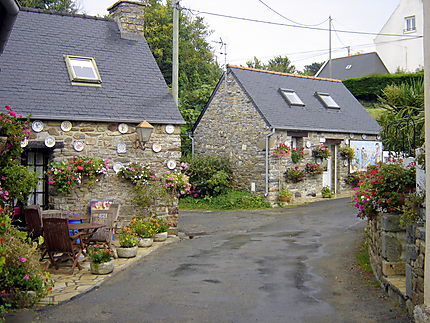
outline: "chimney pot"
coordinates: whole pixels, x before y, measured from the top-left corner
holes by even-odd
[[[130,39],[143,38],[144,36],[144,12],[147,5],[146,2],[130,1],[126,1],[120,0],[107,9],[109,11],[109,15],[118,25],[122,38]]]

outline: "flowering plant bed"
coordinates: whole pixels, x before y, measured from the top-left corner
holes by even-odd
[[[282,157],[289,156],[291,152],[291,148],[288,146],[282,143],[280,144],[278,144],[277,147],[273,150],[272,155],[278,157]]]
[[[305,166],[305,173],[311,176],[317,175],[318,174],[322,174],[323,172],[323,167],[318,163],[307,163]]]
[[[189,182],[189,176],[179,172],[175,172],[177,173],[168,173],[164,175],[164,179],[166,183],[166,187],[169,191],[174,193],[180,196],[183,196],[191,194],[191,188],[192,188]]]
[[[295,168],[288,168],[284,174],[285,176],[286,181],[289,182],[296,183],[304,180],[305,174],[306,173],[302,170],[298,169],[298,167],[293,167]]]
[[[330,153],[329,148],[325,145],[321,144],[313,150],[313,156],[316,158],[326,159],[326,158],[330,157]]]
[[[291,159],[293,163],[297,163],[301,160],[303,159],[304,155],[304,148],[302,147],[298,147],[300,148],[293,148],[291,151]]]

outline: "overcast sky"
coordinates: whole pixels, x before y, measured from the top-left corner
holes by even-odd
[[[276,11],[295,22],[306,25],[314,25],[324,22],[318,28],[328,28],[328,18],[331,14],[334,28],[340,30],[351,30],[378,33],[401,0],[260,0],[181,0],[180,5],[185,8],[225,15],[288,24],[296,24],[279,16],[264,5],[262,1]],[[314,62],[322,62],[328,58],[329,38],[329,31],[322,31],[258,23],[200,14],[213,32],[208,40],[214,47],[220,63],[224,63],[224,57],[220,54],[219,45],[214,42],[222,39],[227,45],[227,63],[238,65],[242,64],[256,56],[265,61],[277,55],[288,56],[299,70],[305,65]],[[332,58],[346,56],[348,52],[346,47],[350,46],[351,53],[374,51],[373,40],[374,36],[332,32]],[[117,0],[79,0],[81,11],[91,15],[107,15],[106,9]]]

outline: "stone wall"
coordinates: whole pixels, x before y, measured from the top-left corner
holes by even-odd
[[[408,226],[407,230],[406,259],[407,262],[406,267],[406,294],[412,305],[416,305],[423,304],[424,300],[424,271],[425,249],[425,231],[424,224],[414,224]],[[411,306],[408,306],[408,307],[411,312]]]
[[[74,156],[107,158],[111,166],[117,162],[127,165],[131,162],[141,162],[149,166],[159,174],[168,173],[167,160],[175,160],[179,166],[180,153],[180,129],[177,125],[173,134],[166,134],[165,125],[153,125],[154,129],[150,139],[145,145],[145,151],[136,146],[137,136],[135,129],[136,124],[128,124],[128,132],[123,134],[118,131],[118,123],[74,122],[71,131],[62,131],[60,127],[61,121],[44,121],[45,126],[42,132],[36,133],[32,131],[29,141],[29,148],[38,143],[43,145],[43,142],[48,135],[55,138],[56,143],[50,156],[50,161],[58,161],[70,159]],[[88,214],[89,200],[97,200],[112,199],[121,205],[120,220],[124,222],[136,215],[136,208],[131,204],[133,184],[118,177],[111,168],[107,176],[101,176],[99,181],[94,186],[90,187],[84,182],[75,188],[71,194],[59,193],[50,186],[49,207],[62,210],[67,213],[77,212],[81,214]],[[155,211],[160,215],[168,215],[171,221],[176,222],[178,210],[177,205],[177,200],[173,200],[167,205],[158,205]],[[82,141],[85,145],[81,153],[74,150],[73,145],[75,141]],[[117,153],[117,144],[126,144],[126,153]],[[152,150],[153,143],[161,146],[161,151],[157,153]]]

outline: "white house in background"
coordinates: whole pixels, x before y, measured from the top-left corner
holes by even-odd
[[[377,52],[388,69],[392,73],[399,69],[406,71],[413,72],[424,67],[423,48],[423,0],[400,0],[400,3],[382,28],[379,34],[395,34],[400,36],[390,36],[378,35],[374,40],[375,47]]]

